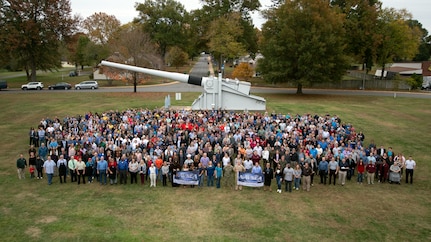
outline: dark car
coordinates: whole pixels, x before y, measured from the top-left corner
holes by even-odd
[[[8,87],[7,82],[4,80],[0,80],[0,90],[5,89],[9,88]]]
[[[67,90],[72,88],[71,84],[65,82],[61,82],[59,83],[58,83],[54,85],[51,85],[47,88],[50,90],[55,90],[59,89],[62,90]]]

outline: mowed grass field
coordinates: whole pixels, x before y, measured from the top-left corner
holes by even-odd
[[[176,188],[159,186],[153,189],[139,185],[115,186],[101,186],[97,183],[81,185],[75,183],[59,184],[59,178],[55,176],[53,185],[48,186],[46,180],[17,180],[16,163],[19,153],[27,154],[29,128],[37,125],[42,118],[54,118],[110,110],[124,110],[128,108],[153,108],[163,106],[166,93],[128,93],[54,92],[1,93],[0,98],[2,109],[0,116],[0,228],[2,241],[427,241],[431,241],[430,142],[431,101],[427,99],[396,98],[367,96],[287,95],[266,95],[268,112],[299,114],[309,113],[338,115],[344,123],[352,123],[356,130],[365,132],[365,145],[374,140],[377,145],[392,146],[394,151],[413,156],[417,163],[413,185],[393,185],[387,184],[359,185],[352,181],[343,186],[325,186],[315,183],[310,192],[276,193],[274,179],[272,192],[248,188],[240,192],[223,188]],[[197,97],[198,93],[183,93],[181,102],[171,99],[172,106],[187,106]]]

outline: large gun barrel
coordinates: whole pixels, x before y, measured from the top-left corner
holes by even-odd
[[[177,81],[194,85],[202,86],[203,85],[201,77],[191,76],[186,74],[176,73],[164,71],[156,70],[145,68],[123,64],[106,61],[102,61],[101,63],[104,67],[105,66],[121,69],[137,72],[160,77],[169,79]]]

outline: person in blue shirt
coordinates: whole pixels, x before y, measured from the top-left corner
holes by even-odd
[[[223,175],[223,168],[221,167],[221,163],[219,163],[221,162],[217,163],[217,167],[215,168],[216,184],[216,188],[220,188],[221,178]]]
[[[318,170],[320,178],[320,184],[322,184],[326,185],[328,169],[328,162],[327,162],[325,157],[323,156],[321,161],[320,162],[318,166]]]
[[[206,168],[207,182],[207,186],[213,186],[214,184],[215,168],[210,160],[208,163],[208,166]]]
[[[105,161],[104,156],[101,156],[101,157],[98,163],[97,164],[97,173],[99,176],[99,180],[101,185],[106,185],[107,183],[107,172],[108,164],[106,160]]]
[[[118,163],[117,167],[118,167],[119,174],[120,178],[120,184],[123,184],[123,180],[125,185],[126,183],[127,185],[127,173],[129,165],[127,160],[126,155],[123,155],[119,162]]]
[[[259,166],[259,162],[255,162],[255,164],[252,169],[252,174],[262,174],[262,169],[260,165]]]

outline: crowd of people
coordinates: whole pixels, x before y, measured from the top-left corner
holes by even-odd
[[[412,184],[414,171],[416,164],[412,157],[405,158],[402,153],[395,153],[391,147],[377,146],[372,140],[365,144],[365,135],[349,123],[343,123],[338,115],[299,115],[268,113],[237,112],[221,110],[205,110],[199,111],[154,109],[132,109],[124,111],[110,111],[102,113],[88,113],[82,116],[42,119],[36,128],[30,128],[28,158],[21,154],[17,161],[18,177],[22,180],[27,166],[33,179],[43,179],[43,170],[47,175],[48,184],[52,184],[53,177],[58,175],[60,183],[75,182],[81,184],[97,182],[102,185],[111,184],[145,184],[150,183],[149,187],[167,186],[169,181],[173,187],[183,186],[174,182],[177,171],[196,171],[198,175],[198,187],[207,186],[225,187],[242,191],[242,186],[237,183],[240,172],[264,175],[264,190],[271,190],[271,181],[275,178],[278,193],[281,193],[283,182],[285,191],[299,190],[301,185],[304,190],[309,191],[317,179],[322,185],[331,184],[336,185],[336,178],[341,186],[352,180],[359,184],[369,184],[391,182],[400,183],[401,175],[405,175],[405,182]]]

